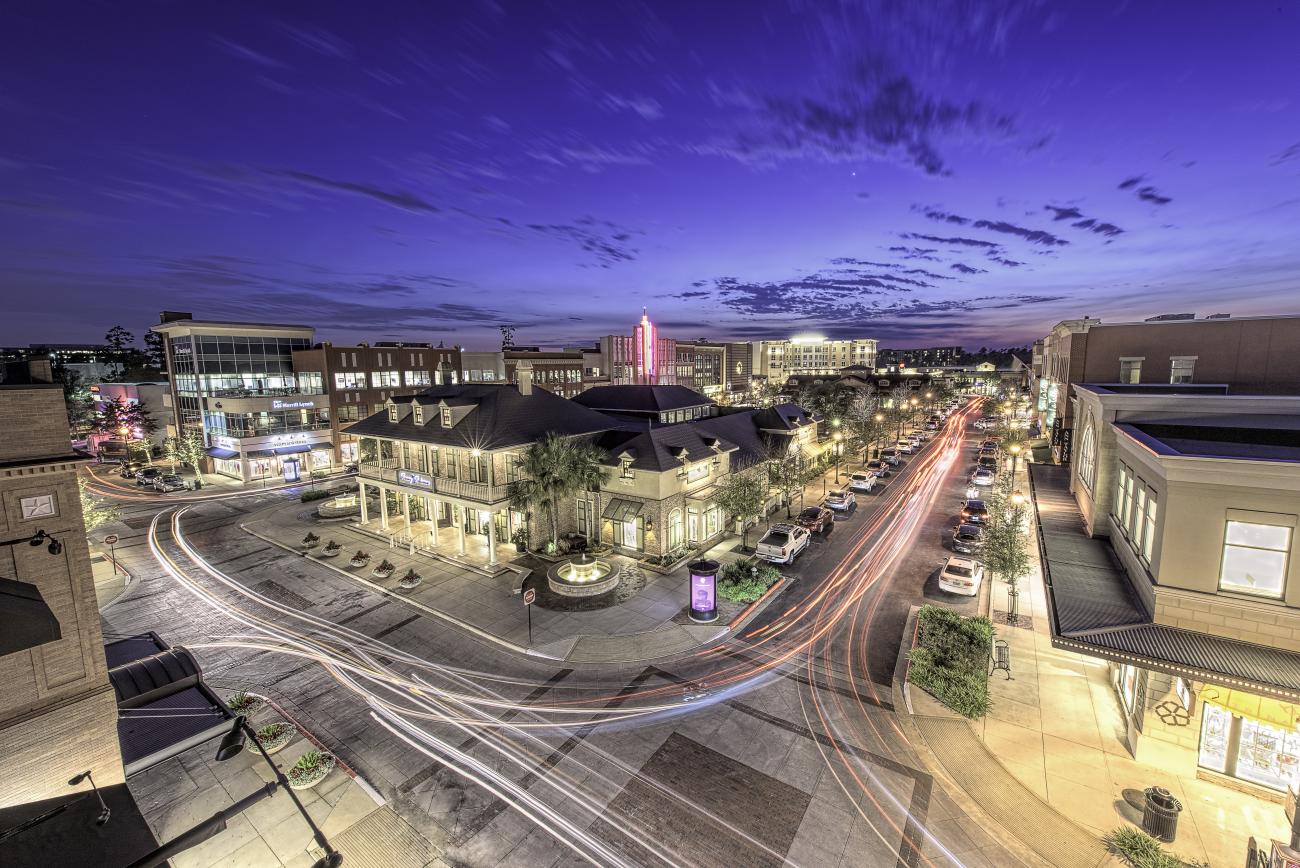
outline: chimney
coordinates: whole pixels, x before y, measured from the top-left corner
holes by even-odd
[[[532,394],[533,376],[533,366],[531,361],[527,360],[519,360],[516,365],[516,383],[519,393],[524,396],[528,396]]]

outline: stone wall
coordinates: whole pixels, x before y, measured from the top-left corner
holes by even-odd
[[[1300,611],[1279,604],[1236,599],[1220,595],[1209,595],[1157,586],[1155,596],[1155,621],[1159,623],[1300,653]]]

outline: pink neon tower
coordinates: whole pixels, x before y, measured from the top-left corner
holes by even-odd
[[[638,381],[647,384],[654,384],[657,380],[658,368],[656,356],[657,344],[657,330],[653,323],[648,319],[647,309],[643,306],[643,314],[639,323],[634,328],[633,338],[635,357],[636,372]]]

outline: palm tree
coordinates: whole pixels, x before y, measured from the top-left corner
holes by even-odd
[[[552,433],[526,447],[517,458],[517,468],[524,477],[509,484],[509,495],[511,506],[522,511],[535,510],[546,514],[549,522],[552,548],[558,545],[559,504],[580,492],[597,488],[608,479],[610,471],[602,464],[603,452],[589,441],[571,439]]]

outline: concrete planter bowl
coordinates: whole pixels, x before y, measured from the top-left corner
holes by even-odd
[[[423,580],[421,576],[413,570],[410,570],[400,578],[397,585],[402,589],[409,590],[413,589],[421,584]]]
[[[278,721],[259,728],[255,733],[257,741],[268,755],[274,754],[288,746],[298,734],[296,728],[292,725],[282,721]],[[258,752],[257,745],[249,743],[246,748],[253,752]]]
[[[343,547],[331,539],[320,551],[317,556],[321,558],[330,558],[338,556],[341,552]]]
[[[232,695],[226,702],[228,707],[237,715],[252,716],[262,709],[266,704],[265,699],[259,695],[241,690]]]
[[[363,568],[369,564],[371,558],[369,554],[359,550],[352,557],[349,562],[349,566],[356,568]]]
[[[390,562],[384,559],[372,572],[372,577],[379,579],[384,579],[389,578],[397,567]]]
[[[291,788],[295,790],[305,790],[314,787],[327,777],[337,764],[334,756],[326,752],[312,750],[304,754],[286,773]]]
[[[310,532],[303,538],[301,545],[306,549],[311,549],[315,547],[320,543],[320,537]]]

